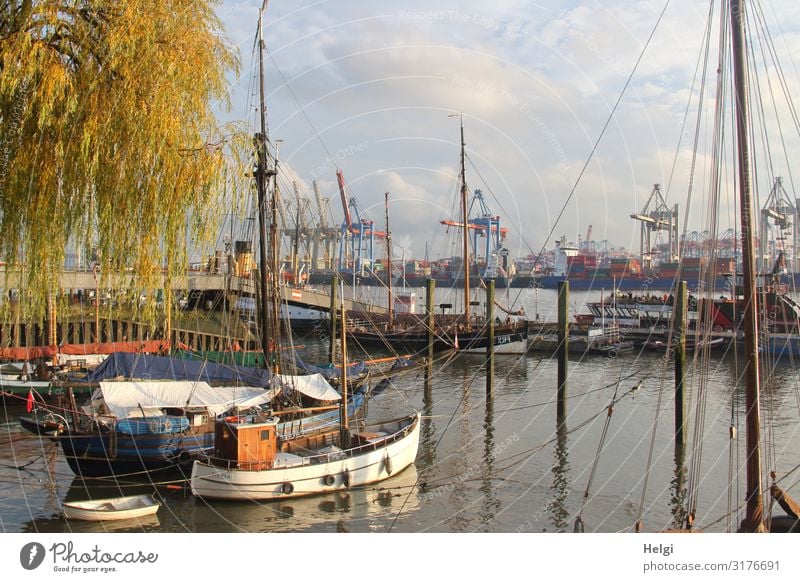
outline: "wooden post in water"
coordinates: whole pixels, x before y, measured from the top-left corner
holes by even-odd
[[[674,307],[675,320],[674,326],[675,396],[675,446],[683,447],[686,441],[685,430],[685,401],[684,397],[685,385],[686,349],[687,314],[687,281],[680,281]]]
[[[334,365],[335,359],[337,329],[337,301],[338,277],[334,276],[331,280],[330,305],[329,313],[330,315],[330,324],[329,331],[330,335],[329,350],[329,362]]]
[[[557,352],[558,366],[557,413],[557,423],[560,427],[565,422],[566,416],[566,398],[568,367],[569,329],[568,315],[569,293],[569,282],[565,280],[558,283],[558,348]]]
[[[494,343],[495,335],[494,312],[495,288],[495,280],[488,280],[486,283],[486,300],[487,304],[486,308],[487,328],[486,368],[486,391],[487,397],[491,397],[493,393],[494,365]]]
[[[435,279],[426,279],[426,307],[427,329],[427,356],[428,362],[432,363],[434,351],[433,349],[435,336],[434,324],[435,326],[434,305],[435,283]]]

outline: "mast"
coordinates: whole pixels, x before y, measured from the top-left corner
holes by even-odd
[[[388,308],[389,328],[393,328],[394,318],[394,302],[392,284],[392,260],[391,237],[389,226],[389,219],[388,202],[389,192],[385,191],[385,234],[387,258],[387,276],[388,298]]]
[[[254,137],[257,159],[255,175],[257,187],[259,227],[259,300],[258,319],[261,332],[260,336],[262,352],[265,360],[265,365],[269,366],[271,351],[269,337],[271,328],[268,316],[270,311],[268,298],[269,284],[267,270],[268,265],[267,242],[267,192],[269,183],[276,172],[268,166],[268,138],[266,122],[265,89],[264,61],[263,56],[264,48],[262,18],[267,2],[265,2],[259,14],[258,29],[259,63],[259,94],[260,130]]]
[[[764,531],[760,449],[760,430],[758,329],[755,278],[755,236],[753,231],[751,158],[749,137],[748,82],[744,4],[741,0],[730,0],[731,33],[737,139],[737,153],[740,207],[740,216],[742,235],[743,289],[743,325],[745,338],[746,440],[746,509],[745,518],[740,527],[741,531],[752,532]]]
[[[272,364],[276,372],[280,372],[280,365],[275,354],[279,353],[278,344],[280,333],[280,267],[279,263],[280,255],[278,246],[279,238],[278,205],[280,198],[280,191],[277,179],[278,169],[278,150],[281,140],[276,140],[275,149],[273,190],[270,200],[270,221],[269,248],[271,268],[271,278],[272,286],[270,294],[270,315],[274,337],[274,343],[268,348],[273,352],[273,360]]]
[[[344,302],[344,292],[342,288],[341,311],[341,342],[342,358],[341,389],[342,393],[340,413],[341,422],[340,433],[341,444],[343,448],[349,447],[348,397],[347,353],[346,336],[346,314]]]
[[[460,152],[461,170],[461,187],[460,196],[463,232],[462,242],[463,262],[464,288],[464,312],[468,331],[471,326],[470,285],[470,268],[468,258],[468,223],[467,208],[468,188],[466,183],[465,166],[465,144],[463,118],[463,114],[459,114],[460,120],[461,154]]]

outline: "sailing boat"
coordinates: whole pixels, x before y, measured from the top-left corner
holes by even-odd
[[[385,479],[411,465],[416,457],[419,443],[420,417],[418,411],[401,418],[371,423],[362,422],[351,428],[347,409],[348,365],[342,365],[340,426],[310,434],[304,434],[287,438],[277,435],[278,418],[232,416],[216,421],[214,451],[208,458],[193,462],[190,491],[196,496],[214,499],[265,500],[315,494],[367,484]],[[264,224],[263,213],[267,179],[276,177],[275,169],[267,170],[264,94],[262,17],[266,6],[266,1],[259,14],[258,35],[261,88],[261,133],[256,140],[259,148],[257,176],[262,233]],[[342,362],[347,363],[346,334],[346,315],[342,301]],[[267,285],[265,270],[262,266],[262,291]],[[264,342],[265,355],[269,354],[269,345]],[[276,194],[271,197],[273,214]],[[267,251],[262,245],[262,262]],[[263,320],[263,329],[267,329],[268,320]]]
[[[727,8],[730,19],[731,58],[733,74],[733,108],[735,115],[736,143],[736,174],[738,189],[738,218],[741,231],[742,282],[741,321],[744,339],[743,368],[745,407],[745,513],[737,531],[747,533],[789,531],[800,531],[800,507],[774,483],[771,488],[773,496],[787,512],[787,516],[765,516],[763,495],[761,449],[762,439],[760,402],[761,380],[759,338],[759,299],[757,285],[755,230],[753,215],[753,159],[751,152],[748,76],[748,59],[745,24],[746,20],[744,0],[729,0]],[[685,519],[685,526],[691,530],[695,512],[691,507]],[[637,532],[642,522],[636,523]]]
[[[462,274],[459,281],[463,283],[464,311],[462,315],[451,317],[445,323],[443,315],[433,330],[433,351],[456,350],[465,353],[484,353],[489,344],[486,321],[472,314],[472,304],[470,297],[469,225],[467,200],[469,190],[466,182],[464,124],[460,114],[460,135],[461,139],[460,160],[460,199],[461,215],[459,225],[462,231]],[[405,327],[401,330],[391,322],[383,326],[373,323],[369,328],[361,327],[350,332],[351,337],[362,346],[396,347],[413,352],[420,353],[426,349],[429,342],[429,331],[426,319],[414,316],[405,318]],[[494,354],[526,354],[528,347],[528,325],[523,312],[513,314],[509,313],[506,321],[495,323],[494,340]]]
[[[776,531],[788,527],[797,527],[797,515],[787,518],[772,518],[768,522],[764,519],[761,453],[759,344],[755,257],[755,231],[752,213],[752,181],[749,127],[748,92],[748,63],[746,51],[745,8],[743,0],[730,0],[731,33],[735,97],[734,105],[737,143],[737,166],[739,190],[739,209],[742,237],[743,287],[744,304],[743,323],[745,342],[745,365],[746,479],[746,505],[745,516],[738,530],[744,532],[765,532],[770,528]]]

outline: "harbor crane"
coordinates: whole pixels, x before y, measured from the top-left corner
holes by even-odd
[[[508,268],[507,261],[508,252],[502,245],[506,238],[508,229],[500,226],[500,217],[492,213],[485,201],[483,193],[480,189],[476,189],[472,198],[467,215],[477,214],[476,218],[468,218],[466,227],[471,231],[473,252],[475,252],[477,261],[485,265],[481,278],[492,278],[497,277],[500,271],[507,272]],[[463,228],[463,222],[451,220],[440,220],[441,225]],[[481,255],[478,238],[485,237]]]
[[[344,213],[344,220],[340,232],[341,242],[339,249],[339,272],[348,272],[348,258],[344,255],[347,251],[352,261],[352,274],[364,275],[365,269],[372,270],[374,265],[374,238],[384,239],[387,233],[374,229],[374,222],[361,217],[355,197],[347,198],[345,181],[342,171],[337,169],[336,173],[339,190]],[[353,220],[353,212],[356,220]]]
[[[761,211],[761,218],[759,234],[759,258],[757,269],[761,272],[768,272],[772,267],[781,253],[790,258],[789,262],[794,273],[800,271],[800,263],[798,255],[798,241],[800,241],[800,221],[797,216],[800,203],[793,203],[783,186],[782,177],[776,177],[771,191]]]
[[[660,184],[655,184],[651,193],[641,213],[637,214],[631,214],[630,217],[641,222],[640,256],[642,267],[650,269],[654,267],[653,260],[654,253],[652,243],[652,232],[666,231],[668,239],[666,252],[661,258],[663,262],[677,261],[679,255],[678,248],[678,204],[671,208],[667,205],[660,189]]]

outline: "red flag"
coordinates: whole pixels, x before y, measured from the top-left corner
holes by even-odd
[[[34,405],[34,397],[31,389],[29,392],[27,399],[26,406],[26,410],[29,414],[33,409]]]

